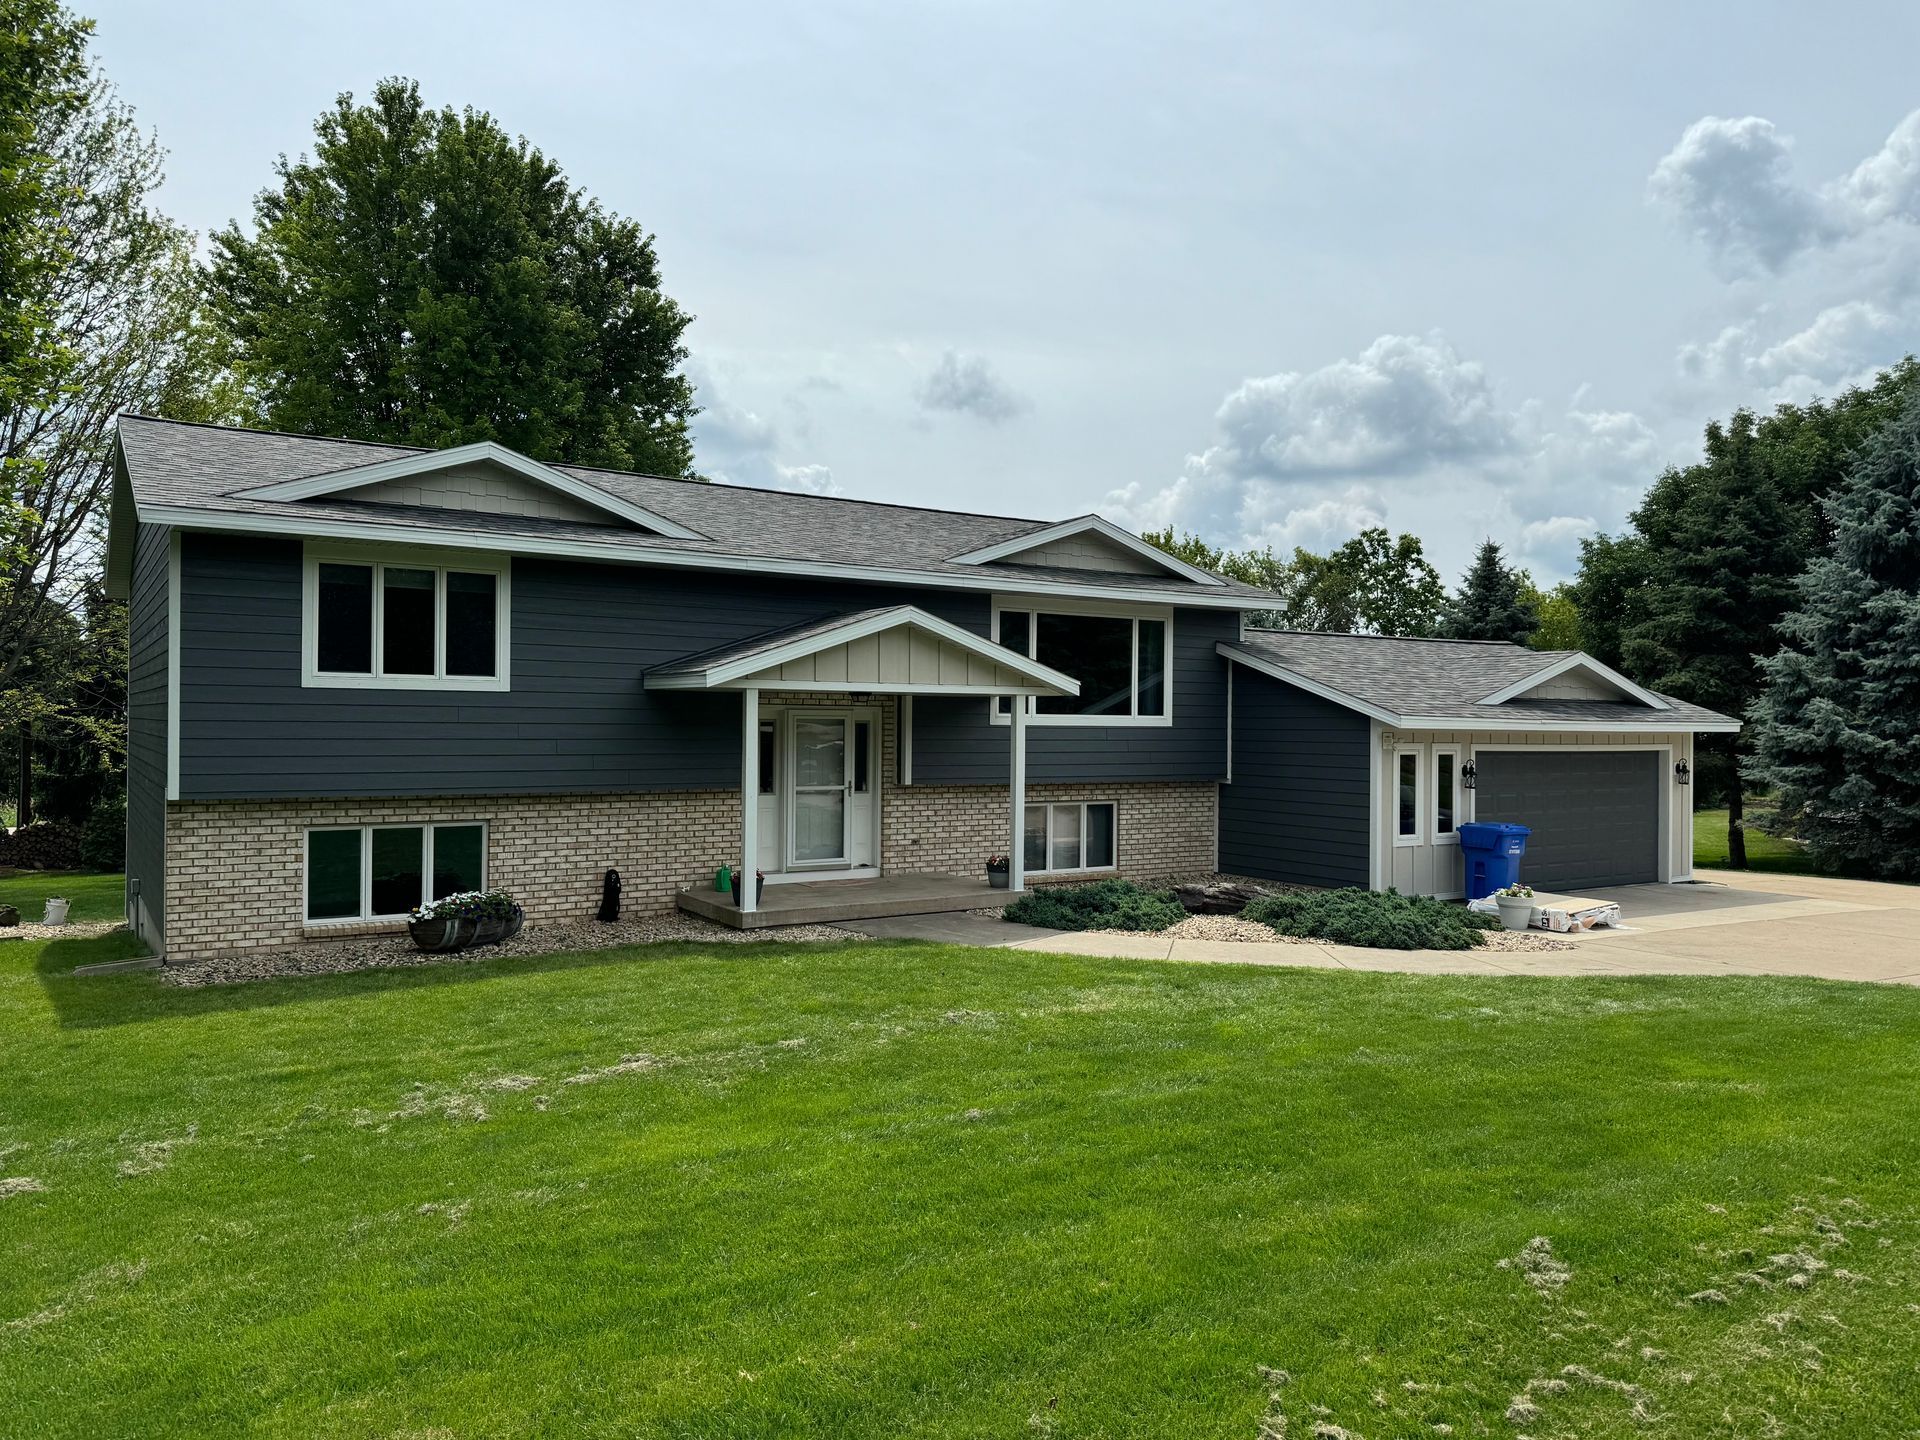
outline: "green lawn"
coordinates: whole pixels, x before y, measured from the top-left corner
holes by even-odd
[[[1462,979],[1123,962],[905,944],[678,946],[199,990],[169,989],[149,973],[80,981],[70,968],[138,950],[112,937],[0,946],[0,1170],[45,1187],[0,1198],[0,1433],[55,1436],[1255,1437],[1270,1406],[1262,1365],[1291,1372],[1277,1394],[1293,1440],[1323,1421],[1365,1436],[1701,1436],[1907,1434],[1920,1427],[1920,1043],[1920,991],[1796,981]],[[1573,1272],[1562,1288],[1497,1265],[1537,1235]],[[1531,1380],[1538,1417],[1503,1418]],[[0,881],[0,900],[45,881]]]
[[[81,871],[46,871],[20,874],[9,879],[0,879],[0,902],[18,907],[23,921],[37,924],[43,917],[45,899],[50,896],[66,897],[71,903],[69,917],[71,921],[118,920],[124,915],[124,875]]]
[[[1754,827],[1750,813],[1745,830],[1748,865],[1751,870],[1781,873],[1819,873],[1802,845],[1795,841],[1772,836]],[[1694,817],[1694,862],[1697,867],[1727,868],[1729,856],[1729,811],[1722,809],[1696,811]]]

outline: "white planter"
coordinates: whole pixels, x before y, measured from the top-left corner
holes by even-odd
[[[69,900],[62,898],[47,898],[45,902],[45,910],[42,924],[50,926],[63,925],[67,923],[70,904]]]
[[[1529,927],[1533,910],[1533,902],[1528,899],[1517,899],[1497,898],[1496,902],[1503,925],[1509,931],[1523,931]]]

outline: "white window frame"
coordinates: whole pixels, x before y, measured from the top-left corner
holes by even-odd
[[[1026,873],[1052,875],[1097,874],[1113,873],[1119,868],[1120,850],[1119,807],[1117,801],[1096,799],[1077,802],[1034,802],[1028,806],[1028,813],[1043,809],[1046,816],[1044,853],[1045,867],[1026,866]],[[1080,813],[1080,855],[1083,861],[1086,855],[1087,809],[1099,806],[1109,806],[1113,812],[1113,862],[1099,867],[1083,865],[1056,869],[1050,868],[1053,854],[1054,830],[1054,813],[1056,809],[1077,808]],[[1024,846],[1024,834],[1020,843]]]
[[[1140,619],[1164,622],[1164,665],[1162,713],[1158,715],[1087,715],[1039,713],[1035,696],[1026,697],[1028,726],[1093,728],[1132,727],[1168,727],[1174,723],[1175,620],[1172,606],[1131,606],[1065,600],[995,597],[992,604],[989,637],[995,645],[1000,643],[1002,611],[1023,612],[1033,616],[1043,613],[1132,620],[1132,704],[1137,707],[1139,694]],[[1010,715],[1001,711],[999,696],[989,702],[989,715],[995,725],[1010,725]],[[1030,623],[1027,658],[1036,659],[1038,619]]]
[[[304,556],[302,614],[302,685],[306,688],[330,688],[502,692],[511,690],[511,564],[509,556],[479,552],[414,550],[391,547],[308,544]],[[322,564],[369,566],[373,568],[372,619],[372,673],[329,672],[318,669],[319,569]],[[384,646],[384,569],[431,570],[434,574],[434,673],[430,675],[388,675],[380,673]],[[491,575],[495,581],[495,674],[491,676],[456,676],[446,674],[446,600],[448,571]]]
[[[1451,743],[1431,745],[1428,769],[1431,779],[1427,827],[1432,844],[1439,846],[1459,844],[1458,828],[1465,820],[1463,809],[1464,788],[1461,777],[1461,768],[1463,763],[1462,746]],[[1442,755],[1450,755],[1453,760],[1452,785],[1452,809],[1454,830],[1445,834],[1439,830],[1438,819],[1440,806],[1439,759]]]
[[[325,824],[306,827],[302,835],[302,925],[307,928],[354,925],[405,919],[407,911],[384,914],[371,914],[371,832],[380,829],[422,829],[422,904],[431,890],[436,832],[441,828],[479,828],[481,832],[481,889],[487,889],[490,851],[489,823],[481,819],[450,820],[367,824]],[[360,837],[359,909],[356,916],[310,917],[311,836],[316,833],[341,833],[358,832]]]
[[[1430,786],[1427,782],[1424,745],[1395,746],[1389,781],[1389,808],[1394,846],[1398,848],[1415,847],[1423,844],[1430,826],[1426,800]],[[1403,757],[1412,757],[1414,764],[1414,828],[1411,834],[1403,833],[1400,828],[1401,813],[1399,795]]]

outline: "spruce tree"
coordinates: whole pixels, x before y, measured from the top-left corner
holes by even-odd
[[[1503,562],[1501,547],[1489,538],[1480,548],[1474,562],[1464,576],[1459,592],[1450,599],[1439,633],[1450,639],[1504,641],[1524,645],[1540,624],[1537,611],[1526,595],[1526,578]]]
[[[1920,395],[1865,445],[1846,482],[1829,497],[1824,508],[1832,549],[1812,562],[1798,581],[1799,602],[1778,627],[1784,647],[1762,663],[1767,687],[1750,713],[1754,753],[1746,769],[1750,780],[1773,788],[1777,809],[1768,827],[1803,839],[1822,866],[1858,865],[1890,877],[1920,879]]]

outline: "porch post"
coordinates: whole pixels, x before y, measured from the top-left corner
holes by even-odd
[[[742,778],[742,829],[743,843],[741,869],[735,880],[737,902],[743,915],[757,910],[757,887],[755,881],[758,854],[759,734],[759,688],[750,686],[743,691]]]
[[[1008,858],[1010,890],[1016,892],[1025,888],[1025,872],[1024,851],[1026,765],[1025,728],[1027,696],[1015,694],[1012,698],[1010,729],[1011,734],[1010,787],[1011,840]]]

